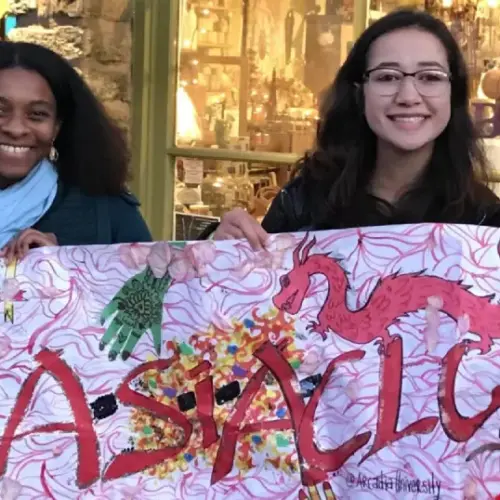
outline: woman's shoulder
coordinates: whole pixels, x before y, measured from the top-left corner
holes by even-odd
[[[115,195],[94,195],[86,193],[77,186],[60,183],[54,205],[56,208],[59,204],[67,209],[74,208],[81,208],[85,206],[106,205],[107,209],[113,212],[118,212],[124,209],[126,210],[125,217],[140,207],[140,202],[131,192],[125,189]]]
[[[60,183],[56,197],[51,208],[39,224],[40,230],[55,233],[61,245],[85,245],[122,243],[151,241],[151,235],[147,226],[139,211],[140,203],[133,194],[125,190],[117,195],[101,195],[97,196],[86,193],[77,186]]]
[[[294,232],[302,230],[311,225],[311,214],[308,208],[308,199],[305,191],[305,183],[302,175],[298,175],[282,188],[273,201],[262,223],[263,228],[269,233]]]
[[[481,225],[498,228],[500,228],[500,200],[496,203],[491,205],[484,211],[483,220],[481,223]]]
[[[109,216],[113,243],[124,243],[147,242],[151,241],[152,237],[148,227],[139,210],[140,203],[136,196],[131,192],[127,190],[123,190],[120,194],[112,196],[108,196],[101,200],[100,203],[106,203]]]
[[[500,227],[500,199],[494,191],[488,186],[482,184],[477,187],[476,199],[478,202],[478,207],[476,211],[477,224],[485,226],[496,227]]]
[[[135,212],[135,211],[139,210],[141,204],[138,199],[134,194],[127,190],[123,190],[122,192],[116,195],[110,195],[103,197],[109,206],[110,210],[119,214],[121,210],[125,210],[128,215]]]

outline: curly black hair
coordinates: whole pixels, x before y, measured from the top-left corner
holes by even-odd
[[[128,177],[130,156],[125,135],[109,116],[103,106],[83,79],[68,61],[50,49],[33,43],[22,42],[0,41],[0,70],[18,67],[38,73],[48,82],[56,101],[57,115],[61,125],[59,133],[54,144],[59,154],[56,166],[61,180],[66,184],[76,186],[89,195],[118,195],[123,191]]]

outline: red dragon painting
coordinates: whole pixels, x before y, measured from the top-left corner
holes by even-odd
[[[320,274],[327,278],[328,290],[326,299],[318,314],[317,320],[309,324],[309,330],[320,334],[324,339],[328,333],[337,335],[355,344],[366,345],[376,340],[382,353],[391,339],[389,327],[397,323],[400,318],[423,309],[427,306],[429,297],[440,296],[443,302],[441,311],[456,321],[467,314],[470,321],[470,332],[479,336],[479,340],[466,340],[469,349],[478,349],[483,354],[490,352],[494,339],[500,338],[500,307],[492,302],[493,295],[481,297],[473,294],[468,287],[458,281],[450,281],[439,277],[426,275],[425,272],[406,274],[395,274],[384,277],[378,282],[364,306],[357,310],[349,310],[345,297],[349,289],[348,275],[338,260],[327,254],[310,254],[316,243],[316,238],[307,234],[293,251],[293,269],[280,278],[280,290],[273,298],[274,305],[279,309],[293,315],[298,314],[308,293],[312,277]]]

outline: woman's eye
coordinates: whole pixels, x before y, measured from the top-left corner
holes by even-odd
[[[434,83],[441,82],[446,80],[446,76],[441,74],[435,73],[425,73],[420,75],[419,74],[419,79],[424,82],[429,83]]]
[[[283,288],[287,288],[290,284],[290,278],[287,276],[282,276],[280,279],[280,283]]]
[[[396,81],[400,79],[399,75],[384,73],[386,74],[381,74],[375,77],[377,81],[386,82]]]
[[[37,120],[41,120],[46,118],[49,116],[47,112],[43,111],[33,111],[30,116],[34,119]]]

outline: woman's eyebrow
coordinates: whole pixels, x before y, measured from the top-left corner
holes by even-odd
[[[447,67],[441,63],[437,61],[423,61],[418,63],[418,66],[423,67],[438,67],[442,69],[447,70]]]
[[[430,67],[438,67],[444,70],[448,70],[445,66],[437,61],[422,61],[417,63],[417,67],[427,68]],[[386,68],[384,67],[391,68],[398,68],[398,69],[402,67],[401,63],[389,61],[383,61],[373,66],[378,68],[381,67]]]

